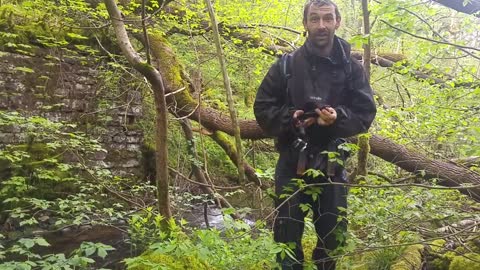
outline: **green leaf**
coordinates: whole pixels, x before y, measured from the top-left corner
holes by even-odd
[[[85,254],[86,256],[90,256],[95,253],[96,249],[96,247],[95,246],[91,246],[85,249]]]
[[[46,247],[51,245],[43,238],[35,238],[35,242],[37,245],[45,247]]]
[[[103,259],[107,256],[107,251],[103,248],[99,247],[97,251],[97,255]]]
[[[67,33],[67,36],[71,38],[71,39],[84,40],[88,39],[88,37],[83,36],[79,34],[73,33]]]
[[[32,73],[36,72],[32,69],[27,67],[15,67],[14,69],[18,71],[24,72],[27,73]]]
[[[35,244],[35,241],[31,239],[30,239],[23,238],[18,241],[19,242],[28,249],[32,248]]]

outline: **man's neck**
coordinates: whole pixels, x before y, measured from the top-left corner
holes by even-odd
[[[328,57],[331,55],[333,48],[333,42],[324,47],[320,48],[316,46],[307,38],[306,43],[307,48],[309,52],[317,56],[324,57]]]

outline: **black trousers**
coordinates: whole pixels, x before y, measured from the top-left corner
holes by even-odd
[[[280,152],[280,157],[277,164],[275,174],[275,190],[277,197],[276,203],[276,208],[286,200],[287,200],[279,209],[274,224],[274,238],[276,242],[289,243],[295,243],[294,250],[296,261],[286,256],[283,260],[279,255],[277,259],[281,265],[283,270],[290,269],[303,269],[302,264],[304,257],[301,241],[304,230],[304,219],[307,213],[300,208],[300,204],[310,204],[313,212],[313,221],[318,239],[317,244],[312,254],[313,260],[319,270],[327,269],[331,270],[335,270],[335,260],[329,258],[328,253],[341,245],[343,237],[338,237],[339,234],[345,234],[347,227],[347,223],[345,217],[346,213],[339,210],[339,207],[346,209],[347,205],[347,187],[339,185],[326,184],[321,186],[321,193],[317,200],[313,200],[312,195],[308,195],[303,191],[298,193],[294,196],[288,196],[278,199],[281,194],[293,194],[298,188],[291,178],[299,178],[296,174],[298,155],[298,151],[294,149],[287,149]],[[308,164],[309,168],[318,168],[325,173],[326,169],[326,157],[320,153],[313,155],[309,155],[309,160]],[[346,183],[346,171],[340,166],[335,167],[335,176],[329,178],[332,182]],[[323,177],[305,177],[304,179],[307,184],[316,183],[328,183],[327,178]]]

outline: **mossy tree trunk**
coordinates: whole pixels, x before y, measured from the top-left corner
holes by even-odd
[[[371,46],[369,34],[370,34],[369,9],[368,11],[368,0],[362,0],[363,21],[364,27],[364,35],[367,36],[367,42],[363,45],[364,51],[363,65],[369,82],[370,80],[370,63],[369,59],[371,59]],[[366,177],[367,173],[368,154],[370,150],[368,136],[364,135],[360,135],[358,138],[358,142],[359,150],[357,157],[357,164],[356,177],[358,176],[363,178]]]
[[[227,135],[220,131],[215,131],[210,136],[218,145],[222,147],[232,162],[238,167],[240,167],[238,162],[240,161],[238,157],[239,153],[236,149],[235,144],[231,143]],[[261,187],[261,182],[257,176],[254,168],[249,165],[248,163],[241,160],[243,169],[245,172],[246,178],[251,182],[255,183]]]
[[[156,151],[156,174],[157,196],[157,206],[160,213],[165,219],[165,221],[169,220],[172,216],[169,199],[168,166],[167,129],[167,109],[165,97],[165,87],[163,81],[162,75],[159,71],[149,64],[144,62],[132,46],[125,28],[122,16],[114,0],[104,0],[106,6],[116,35],[118,44],[130,64],[149,81],[153,90],[154,94],[156,114],[156,129],[155,133]],[[164,222],[165,227],[167,222]]]

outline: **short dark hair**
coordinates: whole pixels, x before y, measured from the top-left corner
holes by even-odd
[[[337,20],[341,18],[341,15],[339,11],[338,7],[333,1],[329,0],[310,0],[305,4],[304,9],[303,18],[303,22],[306,22],[308,13],[309,10],[312,5],[321,6],[327,5],[334,6],[335,12],[335,13]]]

